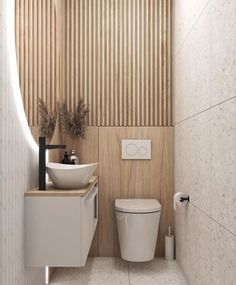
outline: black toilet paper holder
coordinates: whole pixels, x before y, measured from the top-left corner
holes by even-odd
[[[189,202],[190,201],[189,196],[187,197],[182,197],[180,198],[180,202],[188,201]]]

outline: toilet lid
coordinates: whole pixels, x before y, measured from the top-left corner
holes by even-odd
[[[161,206],[159,202],[157,200],[153,199],[117,199],[115,202],[115,206],[116,210],[123,212],[134,213],[149,213],[156,212],[161,210]]]

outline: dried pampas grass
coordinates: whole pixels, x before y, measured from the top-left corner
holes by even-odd
[[[84,99],[80,98],[77,106],[75,110],[75,111],[70,113],[67,108],[66,104],[61,104],[60,107],[60,124],[63,130],[67,132],[70,136],[75,137],[80,137],[85,138],[85,132],[87,128],[87,119],[89,111],[85,104]]]
[[[55,128],[57,115],[56,112],[48,112],[45,102],[41,99],[38,99],[38,105],[39,123],[39,131],[41,136],[50,137],[53,135]]]

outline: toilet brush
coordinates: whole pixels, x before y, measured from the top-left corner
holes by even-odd
[[[169,225],[168,231],[168,235],[165,236],[165,256],[166,260],[171,261],[169,260],[174,260],[174,235],[171,235],[171,228]]]

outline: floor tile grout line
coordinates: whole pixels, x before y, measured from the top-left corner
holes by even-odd
[[[228,102],[229,101],[234,100],[236,97],[236,95],[232,97],[221,102],[214,105],[199,112],[183,119],[175,123],[174,122],[174,127],[175,127],[186,121],[199,115],[210,110],[215,108],[216,107]]]
[[[216,220],[214,218],[210,216],[200,208],[196,205],[191,202],[190,203],[191,205],[196,208],[200,211],[210,219],[216,223],[229,233],[233,235],[235,238],[236,236],[236,234],[231,231],[228,229],[223,225]]]

